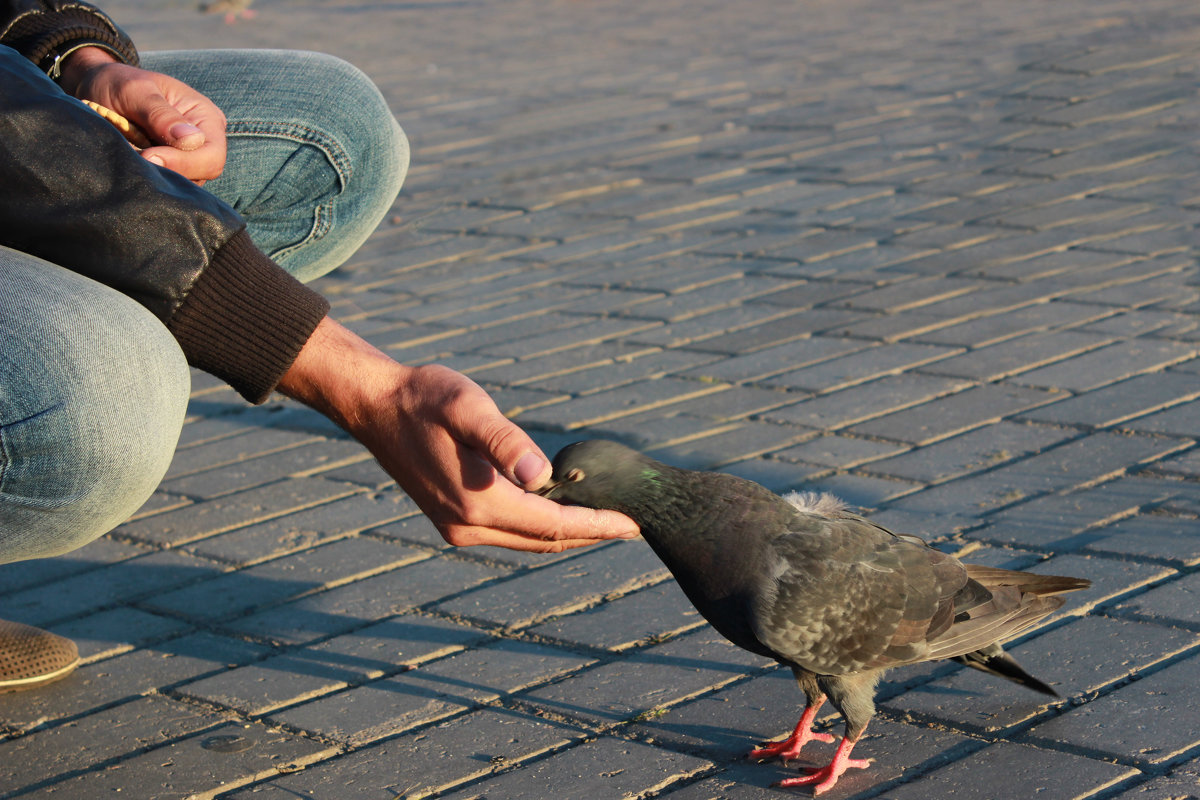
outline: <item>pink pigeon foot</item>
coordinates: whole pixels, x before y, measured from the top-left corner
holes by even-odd
[[[831,734],[815,732],[811,730],[811,726],[823,702],[807,706],[800,720],[789,738],[781,742],[773,742],[753,750],[748,754],[748,758],[758,760],[775,757],[779,757],[785,762],[798,756],[804,745],[811,741],[833,742],[834,738]]]
[[[775,785],[782,788],[805,785],[814,785],[814,795],[819,795],[834,786],[842,774],[849,768],[867,768],[871,762],[866,759],[852,759],[848,757],[855,743],[844,738],[839,745],[831,763],[825,767],[814,769],[808,775],[784,779]]]

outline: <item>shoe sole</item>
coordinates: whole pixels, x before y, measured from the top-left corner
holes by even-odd
[[[0,680],[0,694],[4,693],[36,688],[43,685],[51,683],[66,677],[74,671],[81,662],[78,660],[53,672],[43,674],[26,678],[6,680]]]

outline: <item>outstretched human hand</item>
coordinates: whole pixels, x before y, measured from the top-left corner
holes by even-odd
[[[531,493],[546,483],[551,473],[550,463],[524,431],[502,415],[485,391],[465,376],[441,365],[410,367],[399,364],[329,318],[323,320],[279,385],[280,391],[323,412],[363,443],[434,523],[448,543],[460,546],[487,544],[525,551],[556,552],[615,538],[634,538],[639,534],[635,522],[618,512],[564,506]]]
[[[61,85],[78,99],[91,100],[116,111],[142,130],[155,145],[142,151],[142,156],[152,162],[176,171],[199,185],[220,175],[224,168],[226,156],[225,117],[222,111],[206,96],[174,78],[120,63],[106,49],[88,46],[71,54],[63,65]]]

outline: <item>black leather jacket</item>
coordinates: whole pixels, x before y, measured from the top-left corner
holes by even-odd
[[[157,315],[176,337],[192,365],[220,376],[254,403],[265,400],[329,307],[320,296],[299,284],[253,245],[237,212],[177,173],[152,165],[135,153],[111,125],[62,91],[46,73],[56,73],[57,61],[80,46],[102,46],[127,63],[137,64],[137,52],[129,38],[103,13],[86,3],[61,0],[0,0],[0,244],[74,270],[135,298]]]

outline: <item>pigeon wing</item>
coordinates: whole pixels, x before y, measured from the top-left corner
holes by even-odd
[[[947,631],[954,622],[954,597],[968,584],[965,568],[954,558],[931,548],[915,537],[901,537],[852,514],[825,515],[799,512],[790,521],[787,532],[774,539],[750,605],[751,623],[759,639],[783,660],[819,674],[839,674],[924,660],[928,657],[928,641]]]

